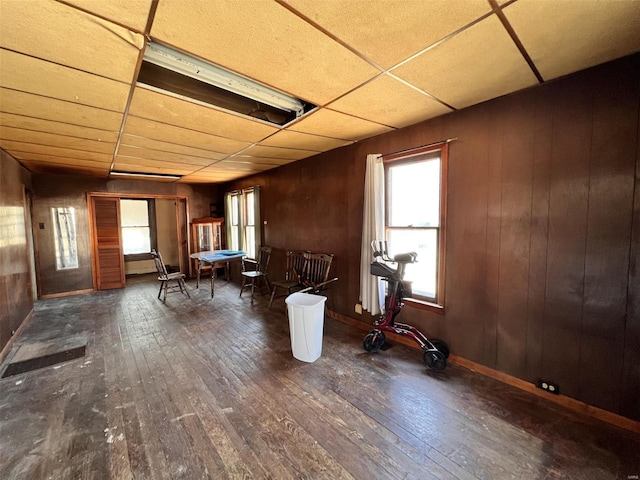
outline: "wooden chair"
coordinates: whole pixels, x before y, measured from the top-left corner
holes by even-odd
[[[317,293],[323,290],[325,286],[320,284],[326,284],[328,280],[330,269],[334,255],[333,254],[315,253],[306,253],[306,264],[303,272],[302,279],[303,288],[311,287],[312,293]]]
[[[186,287],[185,279],[186,275],[180,272],[168,273],[160,253],[152,249],[151,254],[153,259],[158,273],[158,279],[160,282],[160,289],[158,295],[158,299],[159,299],[164,290],[164,295],[162,301],[166,304],[166,297],[167,293],[175,292],[179,291],[186,294],[189,299],[190,295]],[[170,281],[175,281],[177,285],[169,285]]]
[[[271,292],[267,275],[272,248],[267,246],[262,246],[259,251],[258,259],[242,258],[242,284],[240,290],[240,298],[245,288],[251,287],[251,298],[253,303],[254,295],[255,286],[260,282],[266,286],[269,293]]]
[[[274,281],[271,282],[271,296],[269,304],[269,309],[271,307],[277,291],[279,289],[285,290],[287,295],[292,293],[294,291],[303,288],[302,280],[302,276],[306,266],[307,257],[306,257],[307,253],[302,251],[287,251],[287,262],[285,276],[284,280]]]

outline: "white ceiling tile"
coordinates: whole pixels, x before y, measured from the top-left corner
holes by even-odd
[[[391,131],[393,128],[323,108],[316,112],[304,118],[286,129],[289,130],[316,135],[342,139],[345,140],[356,141]]]
[[[0,48],[0,63],[2,70],[0,77],[0,86],[85,105],[92,106],[124,113],[130,89],[130,84],[109,79],[6,50]],[[45,77],[47,81],[41,81]]]
[[[537,83],[537,79],[498,18],[492,15],[394,70],[393,74],[428,92],[440,100],[456,108],[462,108],[519,90]]]
[[[312,1],[306,0],[284,0],[293,8],[353,48],[353,49],[384,68],[389,68],[465,26],[492,10],[487,0],[428,0],[381,0],[355,1],[333,0]]]
[[[133,80],[137,60],[144,43],[144,36],[112,23],[61,3],[48,0],[3,1],[0,19],[0,47],[8,49],[113,79],[129,82]]]
[[[436,101],[426,95],[387,75],[382,75],[329,105],[328,108],[382,124],[398,128],[414,124],[452,111],[451,109]]]
[[[168,124],[180,126],[205,133],[252,143],[260,140],[278,131],[278,128],[256,121],[177,98],[143,88],[137,87],[134,93],[130,109],[130,114]]]
[[[640,1],[620,0],[613,1],[591,0],[520,0],[504,8],[504,13],[545,81],[640,51]]]
[[[152,38],[181,48],[200,57],[310,102],[322,105],[337,97],[376,75],[378,71],[366,62],[277,3],[270,1],[247,1],[219,0],[199,3],[198,8],[185,8],[181,2],[160,0],[151,32]]]

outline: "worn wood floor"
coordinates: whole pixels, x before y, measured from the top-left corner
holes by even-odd
[[[362,352],[362,331],[326,318],[322,357],[312,365],[293,359],[283,302],[273,311],[267,310],[267,296],[251,304],[249,293],[238,299],[238,285],[217,283],[215,299],[189,281],[191,300],[180,294],[169,294],[166,306],[156,299],[157,281],[144,277],[130,281],[126,289],[37,302],[35,318],[4,361],[2,372],[20,345],[86,335],[87,356],[59,365],[0,380],[0,479],[197,479],[201,478],[416,479],[625,479],[640,475],[640,439],[637,435],[563,409],[559,406],[452,364],[441,374],[431,374],[422,366],[420,353],[401,344],[373,355]]]

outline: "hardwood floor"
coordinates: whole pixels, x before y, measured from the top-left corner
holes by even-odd
[[[362,351],[362,331],[326,318],[322,357],[312,365],[293,359],[282,299],[274,310],[267,310],[268,297],[238,297],[238,285],[218,281],[213,300],[207,288],[195,289],[195,282],[187,282],[192,298],[177,293],[168,295],[166,305],[156,299],[158,284],[153,277],[129,279],[127,288],[37,302],[34,318],[3,363],[2,372],[21,345],[86,336],[86,357],[0,380],[0,479],[172,479],[176,478],[441,479],[628,479],[640,474],[640,437],[585,416],[452,364],[441,375],[427,372],[418,352],[399,344],[373,355]]]

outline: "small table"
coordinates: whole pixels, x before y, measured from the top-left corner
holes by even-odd
[[[241,261],[242,258],[246,256],[246,253],[242,251],[232,250],[216,250],[212,251],[203,251],[190,254],[190,258],[195,259],[197,264],[197,268],[196,289],[199,285],[202,264],[207,264],[211,265],[212,270],[210,283],[211,297],[214,297],[214,281],[216,277],[216,266],[224,266],[226,273],[227,281],[230,281],[229,272],[229,265],[231,261]]]

